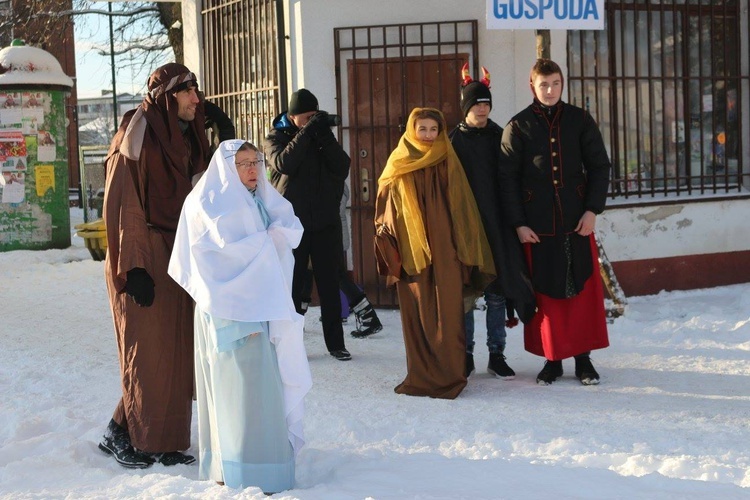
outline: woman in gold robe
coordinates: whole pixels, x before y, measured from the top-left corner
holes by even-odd
[[[395,389],[395,393],[452,399],[458,396],[466,384],[465,363],[464,296],[469,304],[495,276],[495,268],[476,204],[464,172],[447,136],[445,119],[440,111],[430,108],[415,108],[410,115],[405,132],[395,150],[391,154],[379,179],[375,218],[376,231],[375,246],[379,274],[387,277],[389,285],[395,284],[398,293],[407,361],[407,376]]]

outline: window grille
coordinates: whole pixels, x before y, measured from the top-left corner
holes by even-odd
[[[712,1],[708,0],[627,0],[606,2],[605,31],[570,31],[568,35],[569,102],[588,109],[600,125],[613,165],[610,196],[617,199],[680,198],[703,195],[734,196],[743,192],[743,174],[747,185],[750,145],[747,139],[750,90],[747,0]]]
[[[279,59],[277,40],[277,0],[205,0],[202,8],[204,54],[203,65],[204,94],[206,98],[216,104],[234,121],[237,138],[246,138],[258,145],[271,125],[272,120],[279,111],[280,94]]]

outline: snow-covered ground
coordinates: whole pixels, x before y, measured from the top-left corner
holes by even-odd
[[[370,339],[346,339],[353,361],[337,362],[325,352],[317,309],[307,314],[306,341],[315,384],[307,399],[306,446],[297,458],[297,488],[273,498],[328,499],[425,499],[650,498],[659,499],[750,498],[750,284],[632,298],[625,315],[610,326],[611,347],[591,356],[602,377],[601,386],[583,387],[572,375],[572,362],[565,362],[566,377],[547,388],[534,384],[542,360],[523,351],[521,328],[509,330],[508,362],[519,373],[514,381],[501,381],[485,374],[484,313],[477,311],[477,372],[457,400],[449,401],[395,395],[393,388],[404,376],[405,363],[398,311],[379,311],[386,328]],[[266,498],[257,488],[236,491],[197,479],[197,466],[154,467],[140,471],[125,470],[97,449],[97,443],[117,401],[120,389],[114,338],[103,279],[103,263],[92,260],[79,237],[68,250],[0,252],[0,303],[4,312],[0,324],[0,498],[68,498],[73,499],[148,498]]]

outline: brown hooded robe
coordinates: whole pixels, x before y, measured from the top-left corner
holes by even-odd
[[[415,134],[416,115],[422,110],[418,108],[412,112],[407,124],[407,130],[396,149],[391,155],[379,181],[375,218],[376,230],[376,252],[380,274],[388,276],[389,283],[395,282],[398,294],[407,362],[407,376],[395,389],[396,393],[454,399],[466,385],[465,366],[464,293],[478,295],[494,277],[495,271],[489,247],[476,204],[464,172],[446,135],[444,118],[441,132],[431,147],[419,142]]]
[[[116,335],[122,381],[122,396],[113,415],[115,422],[127,429],[134,447],[145,452],[165,452],[189,449],[193,386],[193,302],[189,295],[166,274],[182,203],[191,188],[191,176],[205,170],[208,145],[203,129],[204,115],[200,104],[184,135],[179,127],[174,87],[196,79],[183,65],[169,64],[155,70],[149,81],[149,94],[136,111],[126,114],[108,154],[104,207],[104,216],[107,229],[108,249],[105,265],[105,275]],[[128,271],[134,268],[144,268],[155,282],[155,299],[150,307],[139,307],[125,292]]]

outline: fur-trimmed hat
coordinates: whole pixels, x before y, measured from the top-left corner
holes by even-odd
[[[469,75],[468,68],[468,62],[462,67],[462,81],[460,107],[465,118],[472,106],[478,103],[487,102],[492,109],[492,96],[490,90],[490,76],[488,71],[482,66],[483,78],[478,81],[473,80]]]
[[[299,115],[307,112],[319,110],[318,100],[309,90],[302,88],[292,94],[290,100],[288,108],[288,115]]]

